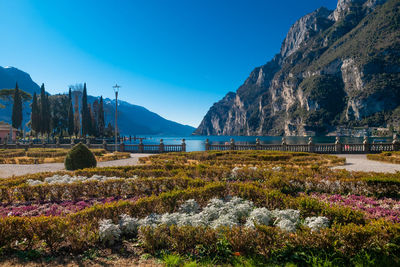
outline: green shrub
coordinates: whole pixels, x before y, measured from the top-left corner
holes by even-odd
[[[80,143],[76,145],[75,145],[67,155],[65,159],[65,168],[68,170],[74,170],[88,168],[96,167],[97,163],[96,159],[94,155],[84,144]]]

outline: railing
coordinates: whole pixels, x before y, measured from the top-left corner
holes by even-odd
[[[341,144],[339,139],[337,136],[335,143],[325,144],[314,144],[310,136],[308,144],[287,144],[285,138],[282,138],[282,144],[262,144],[258,138],[256,140],[256,144],[236,144],[232,138],[229,143],[221,144],[211,144],[207,138],[205,145],[205,150],[219,150],[223,151],[228,150],[264,150],[279,151],[302,152],[308,152],[324,154],[355,154],[378,153],[385,151],[400,151],[400,142],[395,135],[392,143],[381,143],[377,144],[368,142],[368,138],[365,137],[363,143]]]
[[[118,151],[134,153],[146,153],[150,154],[155,153],[178,152],[186,152],[186,146],[185,139],[183,139],[181,144],[170,145],[166,145],[163,143],[163,139],[160,140],[160,144],[143,144],[141,138],[139,144],[127,144],[121,143],[116,145],[111,143],[108,143],[104,140],[102,144],[91,144],[89,139],[87,139],[86,144],[89,148],[96,149],[104,149],[111,152]],[[58,141],[55,143],[47,143],[43,141],[43,143],[19,143],[19,142],[12,144],[6,143],[0,144],[0,149],[18,149],[41,148],[61,148],[70,149],[76,144],[73,139],[70,144],[62,144]]]
[[[336,153],[336,145],[334,144],[315,144],[315,148],[313,152],[318,153],[325,154],[329,154]]]

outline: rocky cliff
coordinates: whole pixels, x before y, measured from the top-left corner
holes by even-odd
[[[269,63],[254,69],[242,86],[234,93],[230,92],[223,99],[212,106],[195,132],[200,135],[300,135],[309,130],[322,134],[334,129],[337,125],[359,126],[363,125],[378,126],[397,123],[400,115],[400,0],[339,0],[336,9],[332,11],[325,8],[321,8],[299,19],[290,29],[282,44],[281,51]]]

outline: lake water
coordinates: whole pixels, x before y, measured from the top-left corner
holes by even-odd
[[[181,144],[184,137],[187,149],[188,152],[195,151],[205,151],[205,140],[208,139],[210,143],[215,143],[224,144],[225,142],[229,142],[232,137],[236,143],[256,144],[256,138],[260,139],[261,143],[270,144],[280,144],[283,138],[279,136],[208,136],[189,136],[183,137],[175,136],[177,137],[165,136],[139,136],[146,138],[143,142],[145,144],[159,144],[161,138],[165,145],[174,144]],[[290,136],[286,138],[285,136],[287,144],[308,144],[308,137],[298,136]],[[314,143],[335,143],[335,136],[318,136],[316,137],[312,137]],[[353,137],[340,137],[340,141],[343,143],[362,143],[363,138]],[[369,140],[371,142],[391,142],[393,138],[375,137],[370,137]],[[139,140],[135,141],[130,141],[124,142],[127,144],[138,144]]]

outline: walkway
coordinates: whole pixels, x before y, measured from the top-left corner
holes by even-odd
[[[0,164],[0,178],[5,178],[10,177],[14,175],[16,176],[35,173],[42,172],[53,172],[57,171],[64,170],[64,163],[47,163],[43,164],[30,164],[26,165],[8,164]],[[102,162],[98,162],[97,166],[100,167],[125,166],[136,165],[138,164],[138,158],[148,156],[151,154],[131,154],[131,158],[111,161]]]
[[[368,160],[365,154],[340,154],[335,156],[337,156],[346,158],[346,165],[342,166],[333,167],[332,169],[345,169],[349,171],[357,171],[374,172],[395,173],[396,171],[400,171],[400,164],[394,164],[383,162],[378,161]]]

